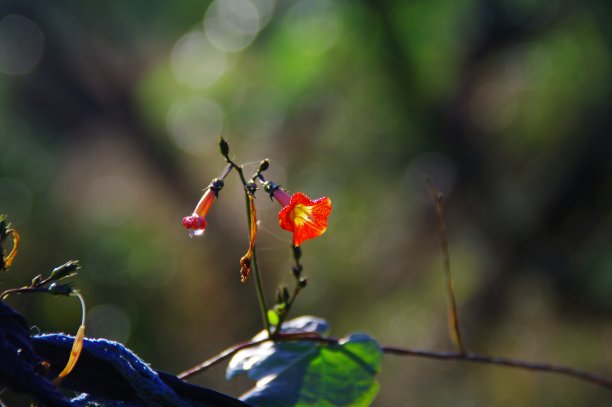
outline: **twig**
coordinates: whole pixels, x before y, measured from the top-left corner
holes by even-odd
[[[48,290],[47,288],[39,287],[20,287],[22,288],[18,288],[8,289],[6,290],[0,294],[0,301],[4,301],[7,297],[11,295],[15,295],[27,293],[42,292],[47,292]]]
[[[241,350],[256,346],[271,340],[278,341],[303,340],[313,340],[330,344],[336,344],[338,340],[329,338],[324,338],[315,333],[306,333],[278,334],[274,334],[272,338],[268,337],[259,340],[243,342],[235,345],[191,368],[178,374],[177,377],[183,380],[205,371],[213,366],[230,358]]]
[[[281,334],[282,325],[288,316],[295,301],[302,289],[306,287],[307,281],[306,279],[302,278],[303,267],[300,261],[301,256],[302,252],[300,247],[292,246],[293,257],[295,264],[292,268],[292,273],[294,277],[295,281],[295,286],[292,294],[288,301],[285,301],[285,307],[283,313],[279,317],[279,321],[273,334]]]
[[[252,266],[254,277],[255,285],[262,321],[265,328],[269,335],[271,335],[271,329],[267,311],[268,310],[265,298],[262,280],[257,263],[256,248],[253,246],[252,255]],[[249,232],[249,236],[250,238],[251,222],[251,216],[249,198],[249,193],[247,189],[247,184],[242,167],[229,158],[227,151],[223,151],[223,146],[221,152],[227,163],[237,171],[244,189],[247,221]],[[219,139],[220,147],[223,142],[227,147],[227,142],[221,138]]]
[[[82,314],[81,323],[74,338],[68,361],[63,369],[52,382],[56,387],[59,386],[63,379],[71,373],[79,359],[83,348],[83,341],[85,334],[85,329],[86,307],[84,298],[80,293],[75,291],[74,295],[78,297],[81,305]]]
[[[545,363],[532,362],[504,357],[487,355],[469,352],[465,353],[457,352],[440,352],[424,350],[409,349],[399,348],[390,346],[381,347],[385,353],[403,356],[410,356],[428,358],[442,360],[451,360],[472,362],[490,364],[515,368],[533,371],[538,371],[558,374],[581,380],[610,389],[612,389],[612,378],[586,371],[562,365],[557,365]]]
[[[460,332],[458,315],[454,291],[454,286],[451,273],[450,258],[448,247],[448,242],[446,226],[444,219],[443,198],[443,194],[433,183],[429,178],[425,177],[424,180],[435,205],[438,223],[440,239],[440,246],[442,254],[446,278],[447,293],[449,300],[449,307],[448,322],[451,339],[460,353],[465,354],[466,350],[463,344]]]
[[[580,380],[612,390],[612,378],[586,371],[562,365],[533,362],[496,356],[492,356],[469,352],[448,352],[424,350],[391,346],[381,346],[381,350],[387,354],[400,356],[415,357],[451,361],[461,361],[496,365],[532,371],[537,371],[556,374]],[[260,340],[244,342],[233,346],[196,366],[179,374],[179,378],[186,379],[204,371],[230,358],[243,349],[254,347],[271,340],[276,342],[287,341],[312,341],[334,346],[340,341],[336,338],[325,338],[313,333],[294,333],[292,334],[280,334],[272,338],[265,338]]]
[[[217,364],[231,357],[241,350],[259,345],[269,340],[269,338],[265,338],[257,341],[246,342],[237,344],[193,367],[178,374],[177,377],[183,380],[205,371]]]

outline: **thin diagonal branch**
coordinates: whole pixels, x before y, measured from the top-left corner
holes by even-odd
[[[256,249],[253,245],[252,256],[252,264],[251,264],[253,271],[257,296],[263,325],[270,336],[271,332],[270,324],[267,312],[268,308],[266,303],[262,281],[257,262]],[[247,184],[242,167],[229,158],[227,153],[222,152],[228,164],[235,168],[245,189],[244,192],[245,196],[247,221],[249,232],[249,238],[251,233],[251,209],[249,201],[249,194],[247,190]],[[220,143],[222,142],[227,143],[220,137]]]
[[[461,361],[494,365],[532,371],[556,374],[580,380],[612,390],[612,378],[568,366],[528,361],[498,356],[493,356],[469,352],[453,352],[435,351],[389,346],[381,346],[381,350],[387,354],[399,356],[414,357],[451,361]],[[268,341],[313,341],[328,345],[338,344],[338,338],[322,338],[315,333],[305,333],[280,334],[272,338],[265,338],[260,340],[244,342],[233,346],[194,367],[179,374],[179,378],[186,379],[202,372],[232,357],[241,350],[257,346]]]
[[[428,358],[442,360],[448,360],[463,361],[481,363],[516,368],[526,370],[553,373],[570,377],[581,380],[610,389],[612,389],[612,378],[598,374],[568,366],[537,362],[533,362],[498,356],[493,356],[469,352],[465,353],[457,352],[438,352],[434,351],[400,348],[387,346],[382,348],[385,353],[403,356],[410,356]]]
[[[446,280],[447,292],[449,303],[448,323],[451,339],[460,353],[466,353],[461,336],[460,332],[458,314],[454,292],[454,286],[451,273],[450,258],[448,247],[448,242],[446,226],[444,218],[443,199],[443,194],[433,183],[427,176],[424,180],[436,208],[440,239],[440,246],[444,265]]]
[[[271,340],[278,341],[303,340],[303,341],[314,340],[325,343],[333,344],[337,343],[337,339],[324,338],[315,333],[303,332],[305,333],[278,334],[274,334],[272,339],[269,337],[258,340],[243,342],[226,349],[218,354],[191,368],[178,374],[177,377],[183,380],[205,371],[217,364],[222,362],[230,358],[243,349],[254,347]]]

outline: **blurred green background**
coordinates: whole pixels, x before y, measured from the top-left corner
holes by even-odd
[[[451,347],[446,330],[446,299],[435,215],[421,178],[427,173],[447,195],[447,218],[457,297],[465,341],[470,349],[531,360],[554,361],[612,375],[612,5],[609,1],[519,0],[448,0],[376,1],[286,0],[146,1],[2,0],[0,4],[0,209],[22,234],[22,248],[10,272],[0,276],[0,290],[21,285],[69,259],[80,259],[84,267],[77,280],[88,304],[88,335],[121,340],[155,368],[177,373],[258,332],[261,323],[252,281],[243,286],[239,280],[239,260],[248,247],[244,204],[238,180],[230,176],[209,217],[206,237],[190,239],[179,221],[193,210],[201,191],[225,166],[215,143],[220,134],[230,140],[233,155],[251,173],[263,157],[272,160],[267,176],[291,190],[333,199],[334,207],[327,234],[304,244],[303,264],[310,283],[297,302],[293,315],[312,314],[328,318],[336,335],[365,330],[385,344],[445,350]],[[384,360],[376,406],[602,406],[611,401],[611,392],[565,378],[495,367],[387,356]],[[279,282],[291,283],[290,234],[277,228],[277,206],[260,191],[258,253],[269,303]],[[77,301],[70,299],[24,296],[8,300],[40,331],[75,332],[81,315]],[[222,366],[196,377],[193,382],[237,396],[251,385],[244,379],[226,383]]]

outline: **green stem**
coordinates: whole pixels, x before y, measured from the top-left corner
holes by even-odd
[[[18,288],[10,289],[6,290],[0,294],[0,300],[3,301],[9,296],[11,295],[28,293],[39,292],[46,292],[47,290],[46,288],[32,287],[21,287],[23,288]]]
[[[262,314],[262,319],[266,330],[271,337],[271,331],[270,324],[267,313],[267,307],[263,290],[263,287],[257,263],[256,251],[254,247],[253,253],[252,264],[257,294],[258,296],[258,301],[260,305],[260,309]]]
[[[267,309],[261,276],[260,275],[257,260],[255,247],[253,248],[252,267],[251,265],[254,274],[255,284],[260,310],[264,327],[270,336],[272,335],[270,327],[270,324],[267,313]],[[246,216],[247,214],[248,231],[250,231],[251,225],[251,220],[248,193],[246,189],[247,182],[246,181],[243,174],[242,167],[236,164],[230,159],[226,157],[227,162],[235,168],[239,175],[242,183],[245,188]]]
[[[297,296],[302,288],[299,284],[297,281],[295,287],[291,297],[287,303],[286,302],[286,307],[283,313],[279,317],[279,321],[274,332],[274,335],[280,335],[281,333],[282,324],[284,323],[290,311]]]

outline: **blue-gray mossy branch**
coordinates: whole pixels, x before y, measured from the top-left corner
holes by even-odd
[[[85,339],[82,354],[73,372],[61,382],[61,387],[81,394],[70,401],[61,394],[49,381],[65,366],[74,337],[62,334],[48,334],[30,337],[26,320],[5,303],[0,301],[0,384],[18,392],[26,393],[45,406],[93,406],[97,405],[130,407],[134,406],[183,406],[246,407],[245,403],[213,390],[189,384],[172,375],[154,370],[123,345],[117,342],[101,339]],[[46,375],[39,368],[39,363],[42,359],[51,363],[51,369]]]

